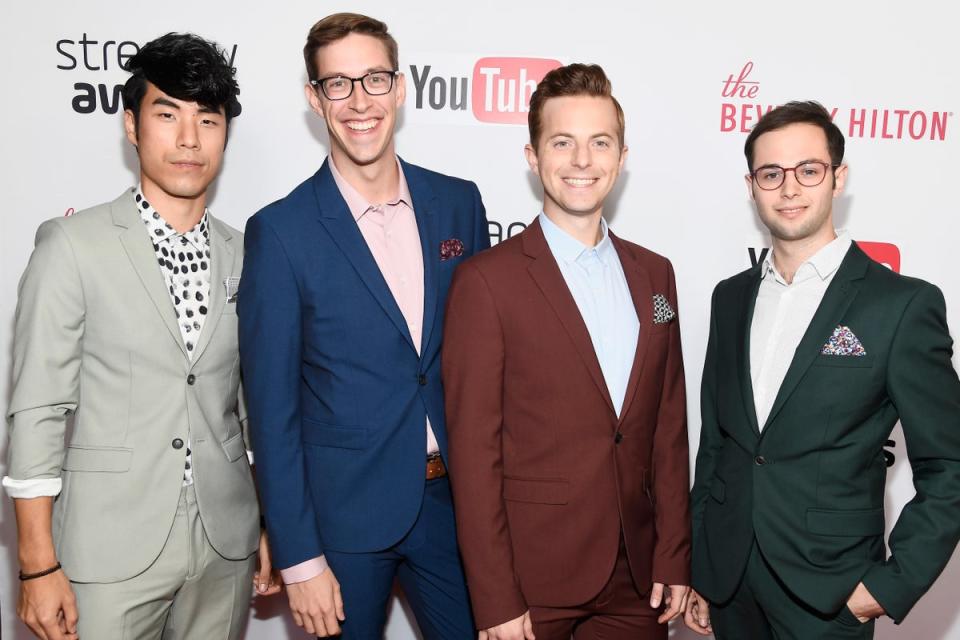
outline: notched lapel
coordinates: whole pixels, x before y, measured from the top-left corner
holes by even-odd
[[[547,244],[538,220],[535,220],[521,236],[525,253],[534,259],[528,268],[530,274],[564,327],[597,388],[612,413],[616,413],[588,331],[573,297]]]
[[[125,228],[118,237],[132,265],[169,332],[185,358],[189,359],[177,324],[175,310],[164,281],[162,272],[158,266],[157,257],[132,198],[127,197],[125,202],[123,196],[111,204],[111,211],[115,225]]]
[[[210,342],[222,315],[226,297],[225,287],[223,283],[224,279],[235,272],[235,264],[236,256],[232,241],[232,234],[216,220],[211,217],[209,226],[210,234],[211,263],[208,314],[204,322],[200,337],[193,356],[192,362],[197,363]]]
[[[336,185],[328,165],[329,158],[314,177],[314,189],[319,215],[319,222],[343,254],[387,315],[413,349],[415,346],[404,318],[371,252]]]
[[[760,433],[752,384],[752,377],[750,365],[750,339],[752,323],[757,297],[761,280],[760,275],[760,268],[756,267],[739,289],[737,301],[737,307],[740,311],[737,329],[737,369],[743,405],[754,435],[759,437]]]
[[[823,344],[841,322],[845,313],[856,297],[859,291],[859,281],[865,274],[869,258],[853,243],[826,291],[821,302],[800,342],[779,390],[764,428],[764,434],[774,421],[782,408],[819,354]]]
[[[653,292],[649,274],[633,257],[629,250],[622,245],[619,239],[611,234],[611,238],[617,251],[639,321],[639,332],[637,346],[619,419],[621,423],[627,414],[635,397],[650,340],[654,314]]]
[[[438,292],[437,263],[439,259],[439,200],[427,182],[423,180],[416,168],[400,160],[413,202],[411,205],[415,214],[421,245],[424,274],[424,303],[421,342],[421,357],[428,353],[428,349],[431,345],[432,332],[437,310]]]

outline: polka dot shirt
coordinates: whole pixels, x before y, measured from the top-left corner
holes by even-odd
[[[150,238],[174,308],[182,339],[188,355],[192,360],[208,311],[210,284],[210,260],[209,227],[207,211],[192,229],[181,234],[168,224],[146,199],[139,185],[132,193]],[[193,484],[191,443],[188,438],[184,479],[184,485]]]

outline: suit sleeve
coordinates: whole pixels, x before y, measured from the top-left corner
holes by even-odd
[[[503,473],[502,451],[504,363],[504,339],[492,292],[480,272],[469,261],[456,270],[449,293],[442,360],[450,454],[451,482],[453,488],[458,535],[476,622],[479,629],[485,629],[521,616],[527,608],[514,572],[512,548],[505,507],[502,497]]]
[[[261,502],[274,555],[274,567],[285,569],[321,555],[323,551],[314,509],[307,482],[305,460],[301,442],[300,390],[302,333],[301,320],[301,301],[297,280],[284,247],[274,229],[262,215],[255,215],[248,221],[245,236],[245,257],[238,298],[240,356]]]
[[[709,336],[702,377],[700,405],[701,417],[700,435],[695,467],[694,484],[690,498],[691,503],[692,531],[695,547],[698,536],[702,535],[703,514],[709,493],[709,484],[714,475],[716,464],[716,457],[723,443],[723,436],[720,430],[717,414],[717,309],[718,286],[712,295]]]
[[[56,479],[58,492],[65,447],[64,436],[67,417],[78,408],[80,392],[80,370],[85,318],[85,305],[82,285],[74,252],[66,233],[58,220],[51,220],[40,226],[36,235],[35,248],[20,283],[13,342],[13,387],[8,419],[10,439],[8,469],[9,478],[19,480]]]
[[[892,343],[887,372],[887,390],[900,418],[912,471],[915,496],[903,509],[889,537],[890,558],[871,569],[861,581],[889,615],[899,623],[935,580],[949,560],[960,536],[960,383],[951,361],[952,343],[946,321],[945,301],[938,288],[926,284],[907,306]]]
[[[670,585],[689,585],[690,575],[689,454],[687,432],[685,383],[679,322],[679,318],[672,322],[669,329],[667,362],[665,368],[653,447],[653,487],[657,541],[654,549],[652,575],[654,581]],[[676,286],[673,268],[669,266],[668,300],[674,309],[678,309]]]
[[[475,254],[490,248],[490,239],[489,226],[485,210],[479,190],[476,185],[471,183],[473,192],[475,221],[474,232],[473,253]]]

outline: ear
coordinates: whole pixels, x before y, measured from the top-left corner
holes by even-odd
[[[321,99],[319,95],[319,89],[315,87],[308,82],[304,88],[305,96],[311,108],[316,114],[322,118],[324,118],[322,107]]]
[[[842,194],[846,181],[848,168],[846,164],[840,164],[842,165],[834,170],[834,177],[835,181],[833,191],[833,197],[835,198]]]
[[[124,111],[124,126],[126,137],[131,144],[136,147],[138,143],[137,136],[136,118],[131,110],[128,109]]]
[[[618,173],[622,171],[623,167],[629,151],[629,147],[624,144],[621,151],[618,166]]]
[[[746,174],[744,177],[745,183],[748,193],[748,195],[751,200],[755,200],[754,196],[754,192],[753,190],[754,186],[753,179],[751,174]]]
[[[399,73],[394,80],[396,84],[395,90],[396,94],[396,106],[399,107],[404,103],[405,99],[405,76],[403,73]]]
[[[534,174],[539,174],[539,164],[537,154],[532,145],[528,143],[524,147],[524,151],[526,159],[531,170]]]

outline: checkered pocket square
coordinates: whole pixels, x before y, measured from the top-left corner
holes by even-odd
[[[225,290],[227,302],[235,302],[237,295],[240,282],[240,277],[231,276],[224,278],[223,283]]]
[[[825,355],[840,356],[866,356],[867,352],[858,338],[847,326],[840,325],[833,332],[831,336],[821,349],[821,354]]]
[[[676,314],[663,294],[653,294],[654,310],[654,324],[664,324],[669,322],[676,318]]]

